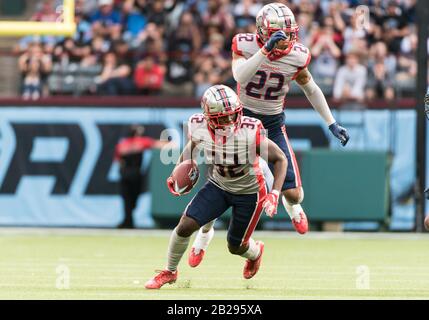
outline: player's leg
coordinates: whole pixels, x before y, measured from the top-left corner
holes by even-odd
[[[120,182],[120,193],[122,198],[124,214],[124,218],[122,222],[118,227],[119,228],[131,228],[132,226],[132,214],[133,208],[132,189],[130,183],[130,181],[125,179],[121,179]]]
[[[133,213],[137,205],[138,200],[141,193],[142,184],[142,180],[140,175],[134,179],[130,181],[130,207],[129,220],[130,228],[134,228],[134,224]]]
[[[301,204],[304,198],[304,192],[301,181],[299,169],[294,152],[288,138],[284,124],[281,128],[281,134],[275,135],[272,139],[284,152],[288,160],[288,167],[285,181],[282,188],[282,202],[287,212],[290,217],[295,228],[298,233],[303,234],[308,231],[308,223],[307,218]]]
[[[191,267],[196,267],[201,263],[207,249],[214,235],[214,227],[215,220],[214,220],[201,227],[197,234],[189,254],[188,263]],[[267,163],[264,159],[260,158],[260,166],[263,172],[266,183],[268,190],[271,190],[273,184],[274,178],[272,173]]]
[[[250,116],[260,119],[268,133],[268,137],[280,147],[280,148],[285,154],[288,160],[288,165],[287,174],[282,189],[282,202],[286,211],[290,217],[297,232],[302,234],[308,232],[308,225],[307,218],[300,204],[303,199],[303,190],[301,186],[301,182],[299,173],[299,169],[291,146],[289,142],[284,124],[285,120],[283,113],[276,115],[262,115],[256,114],[244,108],[244,115]],[[268,188],[272,187],[273,176],[266,168],[267,163],[265,161],[261,161],[260,165],[264,173]]]
[[[177,267],[182,257],[188,246],[191,235],[200,227],[196,221],[192,218],[188,217],[184,214],[181,218],[179,223],[172,232],[169,241],[167,256],[167,265],[165,269],[160,271],[156,276],[151,279],[145,284],[145,288],[150,289],[158,289],[167,283],[171,284],[176,281],[178,276]]]
[[[192,267],[197,267],[201,263],[207,249],[214,235],[214,229],[213,227],[216,219],[209,222],[200,228],[197,234],[190,250],[188,260],[188,264]]]
[[[160,271],[158,275],[148,281],[145,286],[148,289],[160,289],[164,284],[176,282],[177,277],[177,267],[182,257],[188,246],[192,234],[202,226],[220,216],[229,206],[224,196],[224,191],[214,185],[210,182],[207,182],[195,196],[187,206],[178,224],[172,233],[169,242],[167,256],[167,266],[165,270]]]
[[[256,241],[250,237],[253,233],[263,211],[261,199],[266,195],[266,189],[263,185],[259,193],[247,195],[231,195],[233,206],[233,211],[228,231],[228,248],[231,253],[246,258],[243,274],[244,278],[249,279],[253,277],[258,272],[261,261],[264,248],[264,243],[261,241]]]

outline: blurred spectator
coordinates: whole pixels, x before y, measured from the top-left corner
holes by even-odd
[[[41,65],[41,61],[37,59],[32,59],[28,62],[28,66],[24,72],[23,89],[23,98],[26,100],[30,99],[35,100],[39,99],[42,94],[42,88]]]
[[[31,98],[34,99],[38,99],[43,93],[43,88],[47,75],[52,71],[52,61],[50,56],[45,54],[40,43],[34,43],[30,45],[29,50],[20,56],[18,60],[19,69],[22,77],[22,89],[23,97],[27,99]]]
[[[85,50],[81,61],[81,65],[85,66],[89,66],[94,65],[100,63],[102,63],[102,59],[104,55],[108,50],[109,49],[109,45],[105,42],[103,38],[99,36],[92,38],[92,42],[84,47],[89,49],[88,50],[88,51]]]
[[[368,80],[366,94],[366,98],[370,100],[374,98],[383,98],[391,101],[394,97],[394,80],[396,68],[396,58],[391,54],[388,55],[386,43],[378,42],[371,47],[369,55],[368,68],[369,71],[368,76]]]
[[[104,57],[103,69],[101,75],[97,79],[98,86],[97,89],[97,93],[101,95],[129,95],[134,93],[135,87],[132,79],[131,78],[131,67],[124,62],[118,60],[118,58],[114,52],[108,52]]]
[[[237,3],[233,8],[233,12],[235,23],[236,28],[245,28],[249,26],[254,24],[257,14],[263,5],[254,0],[244,0]]]
[[[311,46],[311,42],[313,34],[313,33],[319,29],[319,24],[316,22],[312,20],[312,16],[307,13],[303,13],[297,16],[297,22],[300,28],[299,29],[298,38],[299,36],[299,42],[300,42],[306,46],[309,47]]]
[[[121,61],[121,63],[126,64],[130,66],[132,66],[134,62],[134,55],[133,51],[131,51],[129,46],[127,42],[123,40],[116,40],[116,41],[112,43],[111,47],[119,61]]]
[[[334,21],[332,17],[328,16],[324,18],[323,26],[320,31],[314,34],[313,42],[310,47],[313,60],[312,67],[312,72],[315,77],[319,78],[327,84],[331,86],[338,67],[339,58],[341,57],[341,50],[339,45],[342,39],[340,35],[334,31]]]
[[[161,90],[163,84],[164,78],[165,69],[161,65],[157,64],[156,60],[153,56],[149,55],[145,57],[137,64],[134,75],[134,81],[139,93],[147,95],[151,95],[158,94]]]
[[[360,23],[358,14],[356,13],[351,16],[350,24],[344,30],[344,41],[343,52],[346,56],[350,52],[355,51],[364,52],[367,48],[367,33],[365,29]]]
[[[166,63],[167,57],[164,46],[164,41],[163,37],[162,30],[157,27],[154,23],[148,23],[145,29],[140,33],[136,40],[138,42],[133,45],[137,47],[136,51],[137,56],[142,56],[150,54],[158,56],[161,62]]]
[[[97,9],[97,1],[99,0],[75,0],[75,10],[79,11],[84,13],[86,19],[87,17]]]
[[[399,53],[401,40],[403,37],[407,36],[409,32],[408,25],[407,17],[403,13],[400,7],[396,3],[396,1],[389,1],[386,12],[385,16],[383,18],[384,40],[392,53]]]
[[[215,68],[215,64],[213,59],[204,59],[200,66],[196,71],[194,78],[195,86],[196,84],[195,93],[195,97],[201,97],[206,90],[210,87],[215,84],[221,83],[220,78],[221,80],[220,74],[221,70]]]
[[[147,17],[149,22],[154,23],[160,30],[161,28],[161,33],[165,33],[164,32],[166,21],[166,13],[164,9],[164,1],[162,0],[153,0],[151,4],[151,9],[149,13],[148,11]]]
[[[124,1],[122,8],[122,29],[125,30],[124,37],[130,42],[136,37],[137,37],[140,31],[144,29],[147,23],[146,19],[134,5],[134,1],[130,1],[126,0],[128,1]]]
[[[416,34],[411,34],[403,39],[401,45],[401,50],[399,56],[398,54],[397,63],[396,82],[399,88],[406,93],[412,93],[415,89],[415,81],[417,73],[417,65],[416,56],[417,44],[418,40]]]
[[[170,52],[174,50],[179,45],[188,45],[192,53],[191,53],[193,57],[197,57],[201,49],[202,43],[202,38],[199,30],[197,26],[191,13],[189,12],[184,12],[180,18],[180,22],[176,31],[172,32],[168,40],[168,46]]]
[[[56,11],[55,4],[53,0],[44,0],[41,5],[41,6],[40,10],[33,15],[30,19],[31,21],[46,22],[55,22],[59,19],[60,15]]]
[[[148,56],[156,57],[157,65],[165,69],[165,78],[161,87],[163,95],[180,96],[198,95],[205,86],[217,81],[234,86],[230,68],[231,58],[230,48],[232,36],[237,33],[255,32],[255,15],[267,1],[253,0],[75,0],[75,19],[78,29],[72,38],[45,36],[31,36],[22,38],[13,50],[16,55],[31,56],[34,43],[38,43],[42,54],[54,61],[53,73],[46,71],[46,63],[31,63],[33,73],[40,67],[43,88],[47,75],[53,85],[65,77],[65,73],[78,73],[82,71],[93,85],[97,74],[98,92],[125,94],[134,91],[133,70],[135,65]],[[417,0],[343,0],[339,1],[319,0],[278,0],[289,6],[294,13],[300,27],[299,41],[310,48],[313,57],[310,69],[324,92],[329,95],[333,90],[334,78],[342,61],[351,52],[358,52],[362,61],[368,59],[367,69],[368,75],[366,98],[371,99],[376,97],[391,98],[395,95],[394,88],[410,93],[414,90],[417,65],[415,60],[416,44],[415,12]],[[57,21],[60,12],[54,7],[61,4],[60,0],[39,0],[37,13],[32,16],[33,21]],[[364,21],[360,10],[355,10],[359,4],[369,7],[370,19]],[[108,61],[117,59],[117,66],[113,68],[111,63],[105,63],[105,54]],[[387,50],[381,46],[381,42],[387,43]],[[104,63],[103,73],[98,72]],[[64,88],[64,93],[72,93]],[[24,64],[20,63],[20,71]],[[292,89],[289,94],[296,93]]]
[[[364,91],[367,79],[367,71],[364,65],[359,64],[359,56],[355,53],[352,52],[347,55],[346,60],[346,64],[340,67],[337,73],[334,85],[333,93],[334,99],[344,102],[363,102],[365,95]]]
[[[86,20],[83,11],[79,9],[75,11],[76,32],[73,38],[78,45],[82,45],[86,44],[91,41],[92,37],[92,27],[89,21]]]
[[[206,32],[207,39],[212,33],[219,32],[227,38],[232,38],[233,29],[235,25],[234,19],[232,15],[228,10],[228,6],[223,2],[229,3],[228,0],[221,1],[225,4],[220,5],[219,1],[215,0],[208,0],[207,4],[207,8],[206,12],[202,16],[203,27]]]
[[[198,57],[202,43],[201,33],[196,25],[192,15],[186,12],[181,17],[179,25],[177,30],[170,34],[167,45],[169,56],[168,60],[166,62],[167,69],[166,74],[166,81],[164,84],[163,93],[166,95],[177,96],[191,96],[193,93],[193,59]]]
[[[225,42],[223,35],[217,33],[210,35],[209,43],[203,50],[199,58],[195,62],[196,73],[194,79],[196,82],[196,96],[201,97],[200,90],[208,85],[210,86],[219,83],[224,83],[227,85],[234,85],[234,83],[230,83],[232,77],[230,53],[224,50]],[[205,76],[209,63],[206,61],[211,61],[212,68],[211,75]],[[201,76],[203,76],[204,81],[201,82]],[[202,67],[203,63],[205,67]]]
[[[66,67],[69,63],[73,63],[78,62],[81,60],[81,51],[76,45],[75,41],[71,38],[67,38],[63,41],[59,43],[58,43],[53,52],[54,62],[59,62],[62,66]]]
[[[113,0],[98,0],[98,10],[92,15],[91,20],[93,32],[96,35],[104,36],[108,36],[113,39],[117,39],[120,38],[122,29],[121,22],[121,17],[119,11],[115,10],[113,4]]]

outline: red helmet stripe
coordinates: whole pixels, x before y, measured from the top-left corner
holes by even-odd
[[[232,109],[229,101],[224,88],[219,88],[218,91],[219,92],[222,99],[223,104],[225,108],[225,111],[229,112],[233,110]]]

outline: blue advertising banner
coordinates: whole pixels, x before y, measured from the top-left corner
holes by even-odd
[[[175,141],[182,143],[182,123],[199,109],[155,108],[81,108],[77,107],[21,108],[0,108],[0,225],[52,226],[115,227],[123,220],[122,202],[118,192],[119,167],[113,160],[114,147],[129,125],[137,123],[145,125],[147,135],[158,138],[166,128]],[[309,110],[286,110],[286,124],[291,143],[296,151],[314,148],[328,148],[346,150],[367,150],[390,151],[393,157],[391,169],[392,219],[390,227],[394,230],[410,230],[414,224],[414,201],[412,195],[415,170],[415,113],[411,110],[390,111],[386,110],[348,111],[336,112],[335,116],[339,122],[349,129],[351,137],[348,147],[344,148],[333,137],[317,113]],[[151,216],[151,193],[144,189],[135,211],[135,222],[138,227],[153,227],[154,223]],[[146,151],[142,171],[147,174],[146,170],[151,159],[151,153]]]

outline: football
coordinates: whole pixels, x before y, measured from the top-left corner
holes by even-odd
[[[427,216],[426,217],[424,221],[424,224],[427,231],[429,231],[429,215]]]
[[[199,176],[199,170],[197,164],[194,160],[189,159],[176,166],[171,175],[173,179],[174,183],[174,187],[175,191],[181,194],[189,192],[194,186],[198,182]]]

